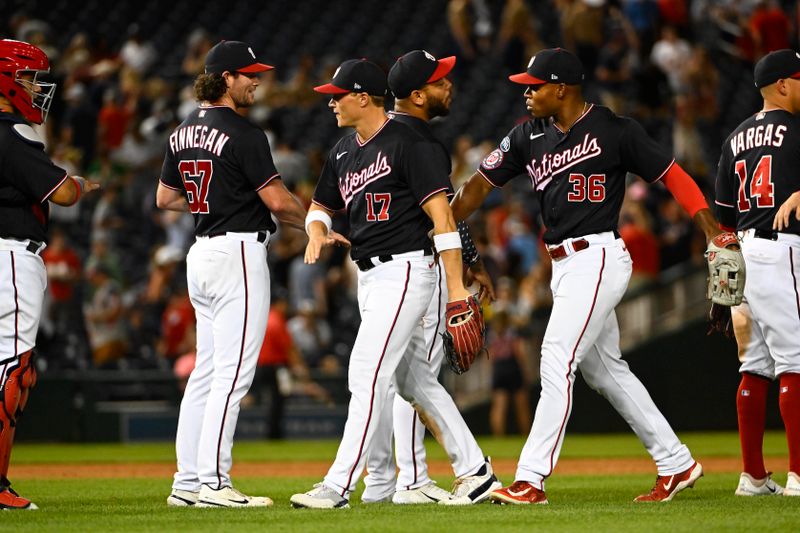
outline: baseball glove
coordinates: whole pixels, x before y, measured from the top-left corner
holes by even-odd
[[[447,303],[446,312],[445,330],[442,334],[446,359],[451,370],[457,374],[461,374],[469,370],[477,355],[484,350],[485,336],[485,326],[481,307],[479,301],[473,294],[465,299]]]
[[[744,260],[737,237],[732,233],[723,233],[711,240],[705,253],[709,270],[708,287],[708,297],[713,303],[726,306],[739,305],[742,301],[746,277]]]

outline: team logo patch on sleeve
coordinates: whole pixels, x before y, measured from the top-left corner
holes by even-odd
[[[495,149],[482,161],[482,166],[487,169],[495,169],[501,165],[504,157],[503,152],[499,149]]]
[[[507,136],[502,139],[502,140],[500,144],[500,150],[503,152],[508,152],[510,149],[510,138]]]

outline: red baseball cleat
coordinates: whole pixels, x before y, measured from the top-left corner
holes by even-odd
[[[695,462],[689,469],[677,474],[666,476],[658,476],[655,484],[651,491],[647,494],[643,494],[634,499],[635,502],[665,502],[669,501],[679,492],[688,487],[691,488],[699,478],[703,476],[703,469],[700,463]]]
[[[490,497],[493,502],[498,503],[521,505],[536,504],[548,504],[548,500],[544,491],[537,488],[527,481],[515,481],[511,486],[498,489],[492,492]]]
[[[39,508],[28,499],[19,496],[14,490],[9,487],[0,488],[0,510],[35,510]]]

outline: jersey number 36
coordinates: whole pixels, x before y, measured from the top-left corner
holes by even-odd
[[[178,166],[187,195],[187,200],[191,214],[209,214],[209,204],[207,200],[211,180],[213,172],[213,165],[211,160],[181,160]]]
[[[582,174],[574,173],[569,175],[569,182],[572,186],[572,190],[567,195],[568,202],[583,202],[587,200],[595,203],[604,201],[606,197],[605,182],[606,176],[603,174],[593,174],[587,177]]]

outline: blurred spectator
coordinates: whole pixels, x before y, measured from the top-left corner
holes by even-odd
[[[487,51],[490,46],[490,39],[493,29],[489,8],[486,0],[448,0],[447,17],[451,35],[459,49],[458,55],[468,62],[472,61],[477,57],[477,53]]]
[[[65,143],[76,148],[80,151],[80,165],[82,169],[86,169],[94,158],[97,139],[98,112],[91,101],[84,83],[73,83],[65,92],[64,96],[66,103],[63,120],[62,138]]]
[[[660,269],[664,270],[671,267],[689,260],[691,256],[691,245],[694,231],[691,221],[688,216],[671,195],[663,198],[658,207],[658,215],[657,232],[660,242]]]
[[[120,53],[120,59],[123,64],[132,70],[140,74],[144,74],[148,72],[154,63],[157,57],[157,53],[151,41],[143,39],[141,28],[136,24],[132,24],[128,29],[128,38],[122,46]]]
[[[49,244],[41,254],[47,273],[47,283],[48,291],[46,299],[49,317],[53,324],[56,335],[62,335],[79,327],[80,321],[79,304],[76,297],[78,284],[82,278],[81,261],[77,253],[69,244],[63,229],[57,226],[51,228]]]
[[[506,434],[506,425],[510,404],[513,402],[518,434],[523,435],[529,433],[532,420],[529,393],[530,381],[526,374],[527,365],[524,360],[521,337],[512,325],[508,313],[501,311],[492,316],[488,342],[488,348],[492,361],[492,394],[490,410],[490,425],[493,436],[501,436]]]
[[[185,287],[172,293],[169,298],[161,319],[161,333],[157,350],[160,355],[173,362],[178,359],[181,355],[193,350],[196,344],[195,314]]]
[[[187,39],[187,46],[186,53],[183,60],[181,69],[183,74],[189,79],[193,79],[204,71],[205,61],[205,57],[207,53],[214,44],[213,40],[207,31],[201,28],[197,28],[190,33]]]
[[[603,46],[599,53],[598,64],[595,75],[599,85],[601,102],[617,113],[624,113],[626,106],[626,102],[629,96],[631,80],[630,55],[630,49],[624,31],[617,30],[612,33],[610,38]]]
[[[656,0],[622,0],[622,7],[624,15],[630,22],[637,34],[642,44],[642,49],[646,51],[650,49],[656,37],[656,33],[660,20],[659,7]]]
[[[790,19],[776,0],[760,0],[749,18],[749,27],[754,46],[755,60],[772,51],[789,48],[791,44],[789,40],[791,25]]]
[[[540,49],[545,48],[538,36],[533,12],[524,0],[506,0],[501,16],[496,48],[503,59],[503,65],[512,70],[518,69],[526,64],[529,58]]]
[[[94,367],[101,368],[127,355],[128,342],[123,315],[123,309],[121,295],[121,289],[118,283],[111,278],[107,269],[100,264],[87,270],[87,276],[91,289],[91,293],[84,307],[84,314]]]
[[[332,332],[327,322],[316,313],[314,302],[310,300],[303,300],[296,311],[296,315],[288,321],[288,330],[295,345],[299,350],[302,359],[312,366],[321,366],[330,355]]]
[[[587,81],[593,80],[598,61],[598,54],[603,44],[605,23],[605,0],[557,0],[557,5],[561,11],[561,23],[562,35],[566,49],[572,50],[580,59],[584,67]]]
[[[107,235],[100,233],[92,237],[90,254],[86,261],[85,269],[88,271],[100,268],[118,283],[122,283],[123,277],[121,263],[118,253],[109,246],[109,241]]]
[[[621,210],[619,232],[630,254],[633,264],[633,271],[628,286],[630,291],[658,280],[660,268],[659,242],[652,230],[651,218],[643,202],[647,194],[647,187],[638,179],[629,185]]]
[[[100,146],[102,150],[112,150],[118,148],[121,144],[128,127],[129,123],[133,116],[131,110],[126,107],[123,95],[118,88],[112,88],[107,90],[104,96],[104,103],[99,112],[98,121],[99,128],[98,133]]]
[[[671,26],[665,26],[661,32],[661,38],[654,45],[651,52],[650,59],[666,76],[674,93],[679,94],[685,92],[686,88],[684,70],[691,57],[691,48],[687,41],[679,37],[676,29]]]
[[[676,119],[673,125],[673,153],[676,160],[689,174],[697,179],[702,179],[710,176],[707,157],[704,151],[704,145],[698,128],[694,109],[688,97],[678,95],[675,100],[675,111]]]

